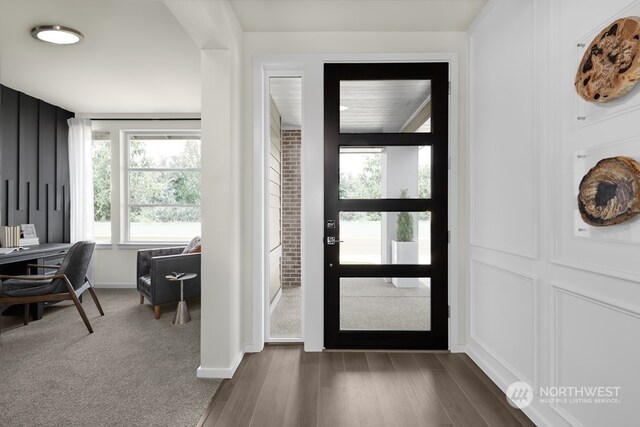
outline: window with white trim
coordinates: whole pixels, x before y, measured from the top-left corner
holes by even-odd
[[[180,242],[189,241],[193,236],[200,235],[201,224],[200,201],[200,133],[195,131],[183,131],[169,132],[147,131],[132,131],[124,133],[126,164],[126,170],[124,178],[125,194],[124,214],[125,218],[124,242],[129,243]]]

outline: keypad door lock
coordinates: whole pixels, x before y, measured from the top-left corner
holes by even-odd
[[[335,229],[336,227],[336,221],[334,220],[327,220],[326,223],[326,228],[329,229]]]
[[[344,242],[341,240],[335,240],[337,239],[333,236],[329,236],[328,238],[327,236],[327,245],[335,245],[337,243]]]

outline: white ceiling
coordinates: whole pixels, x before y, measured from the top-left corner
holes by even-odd
[[[301,126],[302,93],[301,82],[301,78],[297,77],[270,77],[270,93],[280,113],[282,121],[282,127],[286,129],[299,129]]]
[[[107,0],[96,1],[78,0],[0,0],[0,83],[79,113],[200,113],[200,53],[198,48],[162,2],[157,1]],[[57,46],[35,41],[30,34],[30,29],[35,25],[52,23],[72,27],[83,33],[85,38],[81,44],[70,46]]]
[[[200,112],[200,53],[197,46],[161,0],[0,0],[0,83],[78,113],[109,114],[190,114]],[[463,31],[487,1],[483,0],[230,0],[244,31]],[[29,34],[33,26],[53,23],[74,28],[82,32],[86,38],[81,44],[70,46],[55,46],[36,41]]]
[[[253,32],[266,31],[465,31],[473,19],[486,4],[487,0],[230,0],[233,8],[244,30]]]

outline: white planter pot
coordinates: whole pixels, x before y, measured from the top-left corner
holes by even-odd
[[[392,264],[418,264],[418,244],[416,241],[408,242],[400,242],[392,239]],[[392,283],[397,287],[416,287],[420,286],[419,278],[392,278]]]

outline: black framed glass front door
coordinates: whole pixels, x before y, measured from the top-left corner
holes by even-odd
[[[447,295],[448,233],[448,63],[337,63],[324,65],[325,206],[325,269],[325,348],[448,349],[448,299]]]

